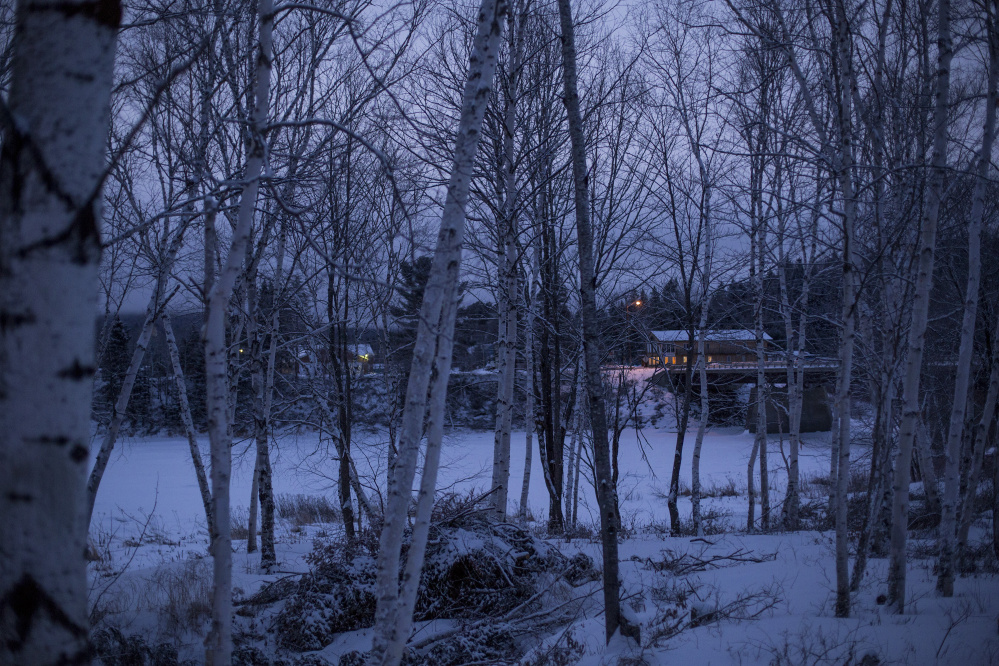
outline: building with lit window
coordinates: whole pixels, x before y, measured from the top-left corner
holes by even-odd
[[[710,330],[705,333],[705,354],[709,365],[757,364],[756,336],[754,331],[739,329],[731,330]],[[691,338],[687,330],[662,330],[649,332],[644,361],[646,366],[667,367],[686,366],[689,357],[691,366],[697,363],[697,337]],[[763,345],[769,359],[776,350],[771,336],[763,332]]]

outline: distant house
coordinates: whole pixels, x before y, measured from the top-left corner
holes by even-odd
[[[347,362],[353,375],[362,375],[368,372],[374,355],[373,354],[372,346],[368,344],[357,344],[348,346]]]
[[[687,330],[650,331],[643,363],[648,366],[682,366],[687,364],[689,356],[691,365],[697,362],[697,344],[696,335],[692,340]],[[728,364],[757,362],[755,331],[740,329],[707,331],[705,337],[705,352],[708,364]],[[773,338],[764,332],[763,337],[764,348],[770,355],[774,350]]]
[[[309,377],[319,375],[331,371],[329,347],[322,346],[315,349],[306,346],[298,351],[296,364],[287,368],[280,369],[283,373]],[[338,354],[354,376],[369,373],[374,357],[372,346],[368,344],[354,344],[348,346],[345,355]]]

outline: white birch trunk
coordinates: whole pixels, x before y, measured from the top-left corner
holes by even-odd
[[[436,355],[442,354],[448,368],[438,367],[445,389],[453,341],[454,313],[450,307],[459,279],[466,206],[482,121],[488,101],[499,52],[507,3],[503,0],[483,0],[479,9],[477,33],[473,42],[454,152],[454,163],[445,201],[434,259],[421,310],[408,385],[399,445],[390,476],[384,523],[380,540],[376,589],[377,602],[373,642],[369,663],[384,666],[394,666],[400,662],[412,622],[412,608],[407,610],[404,599],[400,599],[398,575],[401,551],[427,405],[427,393]],[[419,572],[422,567],[422,551],[425,546],[414,534],[406,570]],[[441,444],[428,441],[427,466],[420,486],[433,488],[437,471],[429,463],[432,448]]]
[[[796,302],[800,312],[797,332],[798,336],[796,348],[792,347],[794,336],[794,314],[789,297],[786,275],[786,258],[784,248],[785,233],[781,232],[779,242],[780,260],[779,275],[781,299],[781,308],[785,324],[787,375],[788,424],[789,446],[787,487],[783,511],[785,526],[791,530],[797,530],[799,525],[800,493],[799,453],[800,449],[800,429],[804,382],[804,370],[801,365],[804,360],[811,264],[804,265],[800,295]],[[814,244],[817,215],[813,215],[812,236]],[[802,258],[806,261],[805,242],[802,238]]]
[[[282,279],[286,239],[286,228],[282,223],[277,245],[271,320],[269,330],[270,338],[266,358],[266,366],[263,379],[263,391],[261,411],[256,418],[256,467],[258,474],[258,495],[261,513],[261,565],[266,573],[276,564],[275,535],[275,500],[273,492],[272,473],[269,452],[269,434],[271,422],[277,354],[277,341],[280,328],[281,294],[278,288]]]
[[[263,360],[262,337],[259,330],[258,319],[259,293],[258,295],[256,259],[252,259],[247,262],[251,265],[244,277],[245,282],[246,300],[245,304],[247,341],[249,345],[248,361],[251,367],[250,373],[253,421],[253,438],[255,445],[254,471],[251,483],[248,526],[247,553],[257,552],[257,531],[260,490],[261,464],[259,435],[263,427],[260,419],[263,411]],[[266,448],[266,430],[263,435]]]
[[[957,555],[962,571],[967,568],[964,561],[971,522],[974,515],[974,506],[984,453],[999,399],[999,352],[999,347],[995,347],[989,379],[989,386],[981,419],[974,432],[974,445],[971,468],[968,473],[968,483],[963,501],[957,540]],[[994,331],[999,335],[999,320]]]
[[[190,408],[185,379],[180,359],[179,351],[172,325],[168,314],[164,311],[159,318],[163,327],[171,365],[170,371],[178,396],[179,408],[186,435],[198,485],[205,512],[209,538],[212,539],[215,532],[210,486],[204,465]]]
[[[104,436],[87,484],[87,508],[86,525],[90,525],[99,487],[122,425],[125,419],[131,395],[154,329],[155,321],[166,306],[165,297],[167,286],[171,276],[175,259],[183,244],[183,237],[190,220],[185,220],[178,228],[165,249],[161,248],[161,253],[154,290],[147,307],[144,321],[113,409],[112,419]]]
[[[572,517],[576,513],[579,492],[578,485],[583,439],[583,406],[585,387],[583,383],[583,374],[577,364],[577,371],[576,400],[573,406],[568,457],[565,470],[566,485],[563,500],[565,506],[564,510],[566,522],[570,527],[575,527],[576,523]]]
[[[999,100],[999,36],[998,17],[993,13],[994,0],[986,3],[988,14],[990,64],[982,145],[969,223],[980,229],[984,213],[986,189],[989,183],[988,176],[996,131],[996,117]],[[973,513],[972,508],[977,489],[984,451],[999,392],[999,359],[994,359],[983,416],[975,433],[971,468],[969,472],[966,492],[963,498],[957,545],[958,558],[962,560]],[[999,337],[999,321],[995,331]]]
[[[503,233],[503,250],[500,285],[498,298],[500,337],[497,347],[500,368],[498,386],[492,479],[492,494],[489,500],[495,517],[499,522],[506,521],[510,478],[510,448],[513,414],[514,385],[516,376],[516,347],[517,325],[516,290],[517,286],[515,252],[512,229],[506,228]],[[506,220],[504,226],[510,224],[513,220]],[[508,203],[504,208],[510,208]]]
[[[574,527],[578,525],[579,492],[580,484],[582,455],[586,442],[586,432],[583,422],[583,416],[579,415],[577,422],[580,432],[577,442],[574,457],[574,465],[571,471],[573,479],[572,484],[571,507],[571,516],[568,517],[570,524]]]
[[[766,438],[766,408],[763,399],[765,380],[762,331],[762,262],[763,252],[759,250],[762,223],[760,219],[758,202],[760,195],[757,180],[759,178],[758,169],[754,169],[751,175],[751,198],[750,269],[750,277],[756,300],[754,304],[754,325],[755,349],[757,360],[756,401],[752,407],[756,412],[756,429],[747,474],[748,513],[747,518],[747,531],[752,532],[755,527],[755,513],[757,498],[755,483],[755,463],[763,448],[762,440]]]
[[[441,444],[443,436],[445,405],[452,358],[453,336],[439,336],[434,363],[435,373],[430,391],[427,431],[427,444],[424,466],[421,478],[411,544],[404,570],[399,604],[400,609],[396,619],[398,635],[407,636],[410,632],[429,532],[440,460]],[[448,286],[447,302],[441,313],[442,323],[451,322],[449,327],[453,328],[458,306],[457,281]]]
[[[852,367],[856,322],[856,307],[858,295],[855,230],[857,203],[853,177],[854,157],[852,113],[853,53],[852,34],[845,7],[837,5],[837,55],[840,73],[837,110],[838,137],[840,145],[837,157],[837,174],[842,198],[843,264],[842,330],[839,352],[839,370],[837,378],[836,410],[838,427],[833,436],[837,438],[837,457],[835,517],[836,539],[836,596],[835,613],[837,617],[848,617],[850,612],[849,548],[848,533],[848,486],[850,478]]]
[[[264,133],[267,118],[272,62],[272,36],[274,20],[272,0],[259,0],[258,7],[259,28],[253,111],[250,125],[243,187],[229,253],[224,266],[207,297],[207,320],[205,326],[206,386],[208,413],[208,430],[211,443],[211,470],[213,509],[217,528],[211,546],[213,565],[212,626],[205,642],[206,649],[205,662],[211,666],[230,666],[232,650],[232,565],[230,512],[231,438],[229,408],[226,335],[226,317],[232,292],[248,251],[249,237],[265,154]]]
[[[945,485],[940,532],[940,555],[937,591],[944,597],[953,596],[955,560],[962,554],[967,532],[964,526],[977,490],[977,466],[982,458],[976,436],[966,496],[962,502],[964,510],[957,528],[961,473],[960,465],[968,396],[970,388],[981,269],[980,238],[988,173],[994,139],[997,95],[997,80],[999,73],[999,48],[994,28],[990,25],[990,61],[982,144],[971,210],[968,220],[968,272],[957,373],[946,451]],[[995,20],[988,11],[990,24]],[[964,532],[964,541],[958,532]],[[991,407],[986,403],[986,412]]]
[[[113,0],[95,2],[22,0],[17,7],[17,36],[11,62],[11,83],[1,117],[3,143],[0,155],[0,534],[0,663],[42,665],[90,663],[87,622],[86,536],[84,483],[87,468],[94,361],[94,317],[98,311],[101,179],[104,166],[115,41],[121,14],[120,3]]]
[[[700,456],[709,416],[709,398],[705,348],[705,339],[708,322],[708,309],[710,297],[710,287],[713,246],[710,201],[711,191],[706,185],[702,185],[704,193],[703,221],[704,227],[704,263],[702,271],[702,284],[701,309],[697,343],[698,364],[697,368],[700,392],[700,417],[692,454],[691,483],[692,521],[695,534],[703,536],[700,507],[701,494],[700,471]],[[706,183],[707,175],[706,170],[701,166],[702,183]]]
[[[766,353],[764,339],[763,319],[764,299],[763,275],[766,251],[766,229],[761,209],[757,217],[757,248],[756,272],[754,289],[756,293],[755,314],[755,327],[757,366],[757,387],[756,404],[757,418],[754,448],[758,449],[760,464],[760,523],[762,531],[768,531],[770,526],[769,474],[767,447],[768,437],[767,399],[769,391],[766,380]],[[762,206],[762,200],[758,196],[758,205]]]
[[[500,239],[502,258],[500,293],[497,305],[500,310],[499,325],[505,329],[501,331],[498,353],[501,362],[498,386],[496,438],[495,442],[492,487],[494,491],[492,503],[497,520],[505,521],[507,516],[510,476],[511,437],[513,421],[515,380],[516,376],[517,318],[519,299],[517,248],[516,243],[518,198],[514,149],[514,135],[516,131],[516,117],[522,59],[524,23],[523,12],[516,26],[511,18],[509,33],[510,48],[512,52],[509,79],[506,86],[506,102],[504,113],[503,167],[502,171],[504,192]]]
[[[532,269],[527,281],[528,290],[527,295],[528,301],[526,309],[525,338],[525,351],[527,383],[525,403],[525,442],[524,471],[521,491],[519,515],[522,521],[526,521],[528,510],[529,493],[531,476],[533,445],[533,438],[535,427],[535,383],[534,334],[536,300],[534,296],[534,281],[538,273],[538,254],[535,250],[532,259]]]
[[[155,322],[163,305],[163,295],[170,270],[165,266],[161,266],[154,291],[147,306],[145,318],[114,406],[111,421],[103,438],[87,483],[87,492],[86,525],[90,525],[98,490],[122,425],[125,419],[129,401],[151,338]]]
[[[903,405],[901,429],[893,483],[894,501],[892,515],[891,546],[888,587],[888,602],[897,614],[905,611],[906,561],[910,471],[913,445],[920,416],[919,389],[930,293],[932,286],[936,234],[946,172],[947,130],[947,111],[949,92],[951,49],[949,0],[939,0],[937,95],[934,113],[934,136],[927,199],[921,224],[917,273],[913,300],[906,370],[903,386]]]

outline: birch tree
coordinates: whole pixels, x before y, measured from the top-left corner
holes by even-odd
[[[946,456],[945,481],[940,530],[940,545],[937,590],[944,597],[954,596],[955,567],[961,556],[963,541],[959,532],[967,533],[964,527],[976,492],[977,478],[976,468],[981,460],[978,437],[973,437],[974,447],[967,493],[964,498],[961,520],[958,519],[962,477],[961,463],[972,371],[975,332],[981,276],[981,232],[985,193],[995,134],[997,91],[999,60],[994,10],[997,6],[993,0],[986,0],[986,33],[989,46],[989,64],[982,143],[977,161],[971,211],[967,223],[968,245],[968,265],[954,393],[945,452]],[[938,38],[938,48],[945,51],[951,49],[941,27],[941,34]],[[938,100],[937,112],[946,112],[947,94],[938,90],[943,99],[942,105]],[[985,407],[986,414],[991,410],[987,395]],[[938,66],[949,68],[949,62]]]
[[[0,152],[0,339],[0,420],[3,442],[0,446],[0,528],[5,536],[0,545],[0,662],[27,664],[89,663],[85,558],[86,527],[82,520],[94,358],[94,327],[101,243],[98,223],[116,35],[122,11],[117,1],[54,3],[26,0],[19,4],[9,95],[2,109],[2,148]]]
[[[182,246],[187,220],[171,234],[166,232],[160,242],[157,273],[152,294],[148,303],[143,323],[118,395],[114,404],[111,421],[102,439],[101,444],[87,483],[87,500],[86,525],[90,525],[99,487],[127,412],[130,399],[144,358],[148,348],[155,324],[167,305],[167,289],[176,256]]]
[[[211,287],[207,300],[207,319],[204,331],[208,408],[208,430],[211,443],[211,471],[213,507],[216,529],[211,545],[213,564],[212,627],[206,642],[205,662],[213,666],[229,666],[232,650],[232,563],[229,484],[231,473],[231,435],[229,409],[226,334],[226,316],[234,287],[247,254],[250,232],[265,156],[263,135],[267,119],[272,61],[272,39],[274,20],[272,0],[260,0],[258,6],[258,34],[256,72],[251,121],[248,129],[247,150],[238,214],[226,263]]]
[[[837,214],[841,236],[839,248],[842,271],[841,328],[838,356],[839,367],[834,404],[835,413],[831,462],[834,474],[830,504],[836,527],[837,617],[849,615],[848,537],[846,492],[850,474],[850,430],[851,384],[856,321],[856,307],[859,282],[856,241],[857,201],[855,175],[854,115],[855,111],[854,26],[845,0],[837,0],[821,13],[829,25],[828,44],[818,37],[816,8],[810,3],[792,9],[803,14],[805,44],[797,43],[797,15],[792,16],[782,3],[775,0],[760,7],[738,5],[732,0],[726,0],[738,22],[766,45],[782,51],[795,82],[816,140],[814,150],[835,179],[838,187]],[[803,51],[816,54],[819,78],[817,88],[809,78],[800,56]],[[827,100],[832,117],[829,130],[820,102],[819,93]]]
[[[214,513],[209,482],[205,469],[199,442],[190,407],[186,382],[180,358],[179,350],[169,314],[164,309],[160,316],[170,362],[171,377],[174,382],[178,398],[178,404],[196,478],[206,517],[206,522],[210,541],[215,533]]]
[[[912,452],[920,415],[920,378],[929,306],[929,298],[933,280],[933,269],[936,235],[946,172],[948,135],[947,120],[952,52],[950,28],[950,0],[938,0],[937,64],[933,121],[933,143],[927,197],[921,221],[918,251],[918,265],[915,283],[902,398],[902,418],[893,485],[894,496],[892,517],[891,546],[888,579],[888,602],[897,614],[905,611],[906,578],[906,547],[908,523],[909,487]]]
[[[430,276],[421,308],[398,449],[391,472],[379,551],[376,590],[377,602],[372,650],[367,662],[387,666],[394,666],[400,662],[409,634],[426,544],[436,479],[436,463],[439,457],[444,398],[450,366],[467,198],[482,122],[496,67],[507,3],[503,0],[483,0],[480,6],[455,143],[453,164]],[[411,498],[432,373],[436,370],[438,379],[431,395],[428,438],[416,518],[400,593],[398,573],[408,508]]]
[[[502,153],[501,167],[497,174],[497,188],[501,193],[497,240],[499,283],[497,293],[497,306],[499,331],[497,349],[499,372],[491,499],[494,512],[498,520],[506,521],[510,479],[511,434],[513,419],[516,372],[519,290],[518,210],[520,203],[517,181],[517,162],[514,150],[514,140],[517,129],[517,101],[520,94],[526,26],[530,4],[530,0],[522,0],[518,12],[511,12],[508,30],[509,57],[508,72],[503,84]]]

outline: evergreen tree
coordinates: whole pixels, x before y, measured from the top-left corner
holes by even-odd
[[[179,350],[189,401],[192,418],[198,430],[205,430],[207,417],[206,404],[206,384],[204,354],[201,338],[198,330],[192,330],[180,344]]]
[[[113,323],[102,360],[101,367],[101,377],[103,384],[99,391],[99,412],[101,416],[106,417],[110,415],[121,388],[130,360],[130,341],[128,331],[120,318],[116,316]]]

